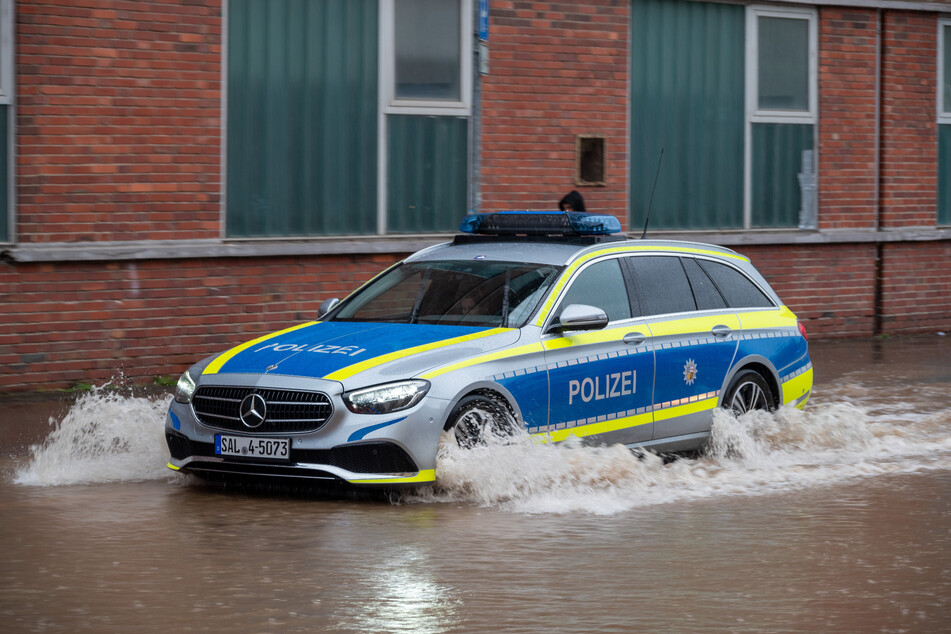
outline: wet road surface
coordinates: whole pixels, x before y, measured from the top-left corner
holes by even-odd
[[[401,499],[330,499],[305,492],[262,491],[202,485],[166,470],[161,428],[168,396],[136,397],[105,390],[69,400],[6,398],[0,430],[0,629],[6,632],[149,631],[279,632],[292,631],[376,632],[801,631],[924,632],[951,630],[951,345],[948,336],[811,343],[817,387],[807,412],[790,411],[717,421],[713,454],[674,461],[638,460],[625,450],[524,444],[463,453],[447,448],[440,461],[438,486]]]

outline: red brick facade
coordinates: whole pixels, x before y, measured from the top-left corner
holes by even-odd
[[[615,215],[625,224],[626,220],[628,88],[627,84],[629,3],[616,0],[598,0],[591,2],[517,2],[500,0],[491,2],[491,73],[484,78],[481,177],[483,209],[487,211],[512,209],[555,210],[560,197],[575,188],[581,192],[589,208]],[[604,187],[577,187],[575,169],[576,135],[604,135],[607,168]]]
[[[820,23],[819,46],[820,123],[819,164],[821,183],[819,194],[819,221],[821,229],[876,228],[876,221],[876,83],[876,12],[872,10],[830,8],[823,10]]]
[[[54,243],[105,243],[143,240],[218,239],[221,234],[222,1],[182,2],[74,1],[16,3],[16,242],[0,268],[0,391],[69,386],[78,381],[102,381],[120,372],[143,382],[156,375],[175,375],[196,360],[264,332],[314,318],[321,299],[343,295],[401,256],[402,241],[383,251],[356,247],[340,255],[233,257],[170,257],[36,262],[16,261],[16,247]],[[819,7],[819,234],[788,233],[784,239],[733,240],[734,248],[749,255],[815,337],[951,330],[951,240],[921,233],[936,230],[937,148],[935,117],[937,14],[928,12]],[[588,2],[491,1],[491,73],[482,78],[479,187],[483,209],[552,209],[561,195],[578,187],[591,207],[627,219],[628,52],[629,3],[619,0]],[[604,135],[607,169],[605,186],[579,188],[575,181],[575,136]],[[881,69],[880,128],[876,132],[877,66]],[[882,58],[875,60],[880,26]]]
[[[19,242],[57,242],[197,238],[218,238],[220,231],[221,6],[220,0],[186,3],[37,0],[17,3],[17,238]]]
[[[937,31],[935,16],[908,12],[890,11],[884,13],[883,28],[882,99],[882,227],[889,228],[916,226],[934,226],[937,210],[937,125],[936,121]]]

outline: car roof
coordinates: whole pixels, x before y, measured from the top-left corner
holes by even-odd
[[[669,240],[623,240],[585,241],[558,238],[532,239],[493,239],[488,237],[480,240],[458,240],[429,247],[408,257],[405,261],[412,262],[447,260],[477,260],[526,262],[559,266],[563,266],[582,256],[623,252],[641,253],[645,252],[705,255],[738,263],[748,263],[749,259],[730,249],[705,243]]]

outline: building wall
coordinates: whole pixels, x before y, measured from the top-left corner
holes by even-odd
[[[17,246],[145,240],[216,239],[220,236],[222,8],[220,2],[62,2],[17,3]],[[797,242],[797,231],[775,241],[733,236],[732,247],[750,256],[815,338],[951,330],[951,246],[948,241],[901,241],[901,230],[934,228],[937,172],[934,90],[936,14],[882,11],[882,112],[880,136],[875,130],[877,12],[872,9],[820,7],[820,18],[819,219],[825,243]],[[320,300],[343,295],[404,254],[398,245],[383,252],[357,246],[344,254],[17,262],[14,247],[0,263],[0,391],[69,386],[80,381],[101,382],[119,373],[142,382],[156,375],[177,375],[190,363],[262,333],[314,318]],[[482,78],[480,184],[483,209],[551,209],[565,192],[579,188],[591,209],[627,218],[628,2],[539,2],[492,0],[490,74]],[[604,187],[579,187],[574,183],[575,135],[604,134],[607,148],[607,180]],[[881,179],[875,175],[876,138],[880,140]],[[871,233],[879,223],[890,237],[886,243]]]
[[[588,210],[616,215],[625,225],[627,213],[627,143],[628,89],[627,84],[629,3],[617,0],[598,0],[590,2],[521,2],[494,0],[491,5],[490,74],[483,77],[481,153],[482,208],[486,211],[518,209],[553,210],[562,196],[575,188],[583,195]],[[605,136],[606,178],[604,187],[579,187],[575,180],[575,135],[601,135]]]
[[[221,70],[222,33],[220,0],[179,3],[157,2],[70,2],[59,0],[16,2],[17,144],[17,241],[23,243],[219,237]]]

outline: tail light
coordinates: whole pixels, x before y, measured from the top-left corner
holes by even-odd
[[[805,340],[808,340],[808,336],[804,325],[801,321],[797,321],[798,329],[802,336]]]

